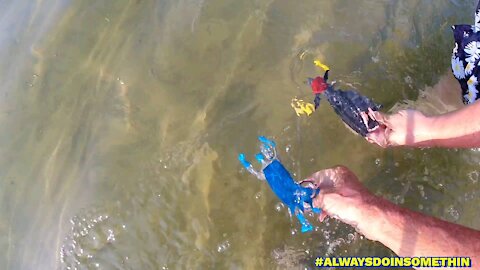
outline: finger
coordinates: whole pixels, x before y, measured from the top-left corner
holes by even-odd
[[[317,171],[319,172],[316,172],[310,176],[306,178],[299,181],[299,184],[307,186],[311,185],[309,184],[317,185],[317,184],[322,176],[323,175],[322,171]]]
[[[330,202],[332,196],[336,198],[337,195],[338,197],[339,192],[337,189],[333,188],[324,188],[326,189],[321,189],[319,193],[313,198],[312,203],[313,207],[321,209],[323,211],[328,208],[325,203],[328,201],[327,198],[330,198]]]
[[[317,208],[322,209],[322,214],[324,210],[324,192],[322,189],[312,201],[313,207]]]
[[[368,113],[366,113],[362,111],[361,113],[360,111],[360,116],[364,124],[367,129],[369,128],[368,124],[368,120],[369,116],[366,114]]]
[[[373,111],[370,107],[369,109],[369,113],[370,117],[371,117],[378,122],[383,125],[388,126],[389,126],[388,116],[380,112],[376,111]]]
[[[373,110],[369,107],[368,110],[368,114],[371,119],[376,120],[377,120],[376,117],[376,116]]]
[[[323,188],[329,177],[332,174],[333,170],[332,168],[331,168],[323,170],[319,171],[318,171],[313,174],[309,177],[301,181],[300,180],[300,184],[305,183],[312,183],[315,187],[316,188]]]
[[[319,214],[318,218],[319,222],[323,222],[325,218],[329,216],[326,211],[322,210],[323,211]]]
[[[317,202],[318,205],[314,207],[321,209],[321,213],[318,215],[318,219],[321,223],[322,222],[326,219],[324,218],[331,216],[331,214],[326,208],[323,202],[323,196],[322,199]]]

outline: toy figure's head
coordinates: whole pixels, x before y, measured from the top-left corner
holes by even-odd
[[[328,88],[328,84],[325,82],[324,78],[320,77],[316,77],[315,79],[309,78],[308,77],[308,82],[312,88],[312,92],[316,95],[317,94],[321,94]]]
[[[321,94],[327,90],[328,86],[329,85],[325,82],[328,78],[328,70],[325,74],[324,78],[320,77],[318,77],[314,78],[316,79],[308,78],[308,84],[310,85],[315,96],[314,103],[315,111],[319,106],[320,102],[321,98],[320,99]]]

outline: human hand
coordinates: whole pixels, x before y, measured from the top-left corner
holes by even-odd
[[[429,140],[430,132],[429,127],[431,126],[429,117],[418,111],[412,110],[403,110],[391,115],[387,115],[376,111],[371,111],[369,114],[379,122],[380,126],[378,129],[367,134],[366,138],[370,143],[374,143],[385,148],[391,146],[414,146]]]
[[[338,166],[329,169],[318,171],[308,178],[302,181],[302,184],[309,184],[313,188],[320,188],[320,193],[315,197],[313,202],[314,206],[323,209],[318,219],[321,221],[328,215],[350,225],[355,227],[368,238],[372,239],[374,235],[369,235],[368,230],[364,227],[368,225],[368,219],[364,218],[370,207],[372,202],[377,198],[365,188],[354,174],[347,168],[343,166]]]

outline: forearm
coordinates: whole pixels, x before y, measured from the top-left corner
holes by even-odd
[[[417,136],[422,139],[416,144],[418,146],[431,146],[448,147],[467,148],[480,147],[480,101],[456,111],[437,116],[428,117],[426,121],[428,123],[420,123],[423,125],[418,127],[419,132],[422,133]]]
[[[480,261],[480,232],[418,213],[398,206],[384,199],[376,197],[374,197],[366,202],[360,211],[359,219],[364,221],[358,223],[360,231],[368,238],[379,241],[400,256],[413,256],[417,257],[440,256],[453,256],[470,257],[473,265],[473,269],[478,268]]]

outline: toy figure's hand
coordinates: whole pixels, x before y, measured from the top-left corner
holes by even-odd
[[[376,130],[369,133],[366,137],[367,141],[374,143],[382,147],[397,146],[412,146],[419,145],[423,142],[428,141],[430,132],[429,127],[430,125],[429,118],[422,114],[421,112],[413,110],[403,110],[399,112],[391,115],[386,115],[376,111],[368,113],[380,123],[380,127]]]
[[[322,209],[322,213],[319,218],[322,222],[326,215],[336,218],[359,229],[363,234],[369,233],[361,228],[369,223],[367,220],[363,221],[362,215],[372,200],[375,200],[376,197],[372,194],[362,185],[358,179],[348,168],[341,166],[340,166],[316,172],[310,177],[301,182],[311,184],[313,188],[320,188],[320,192],[315,198],[313,202],[314,206]]]

